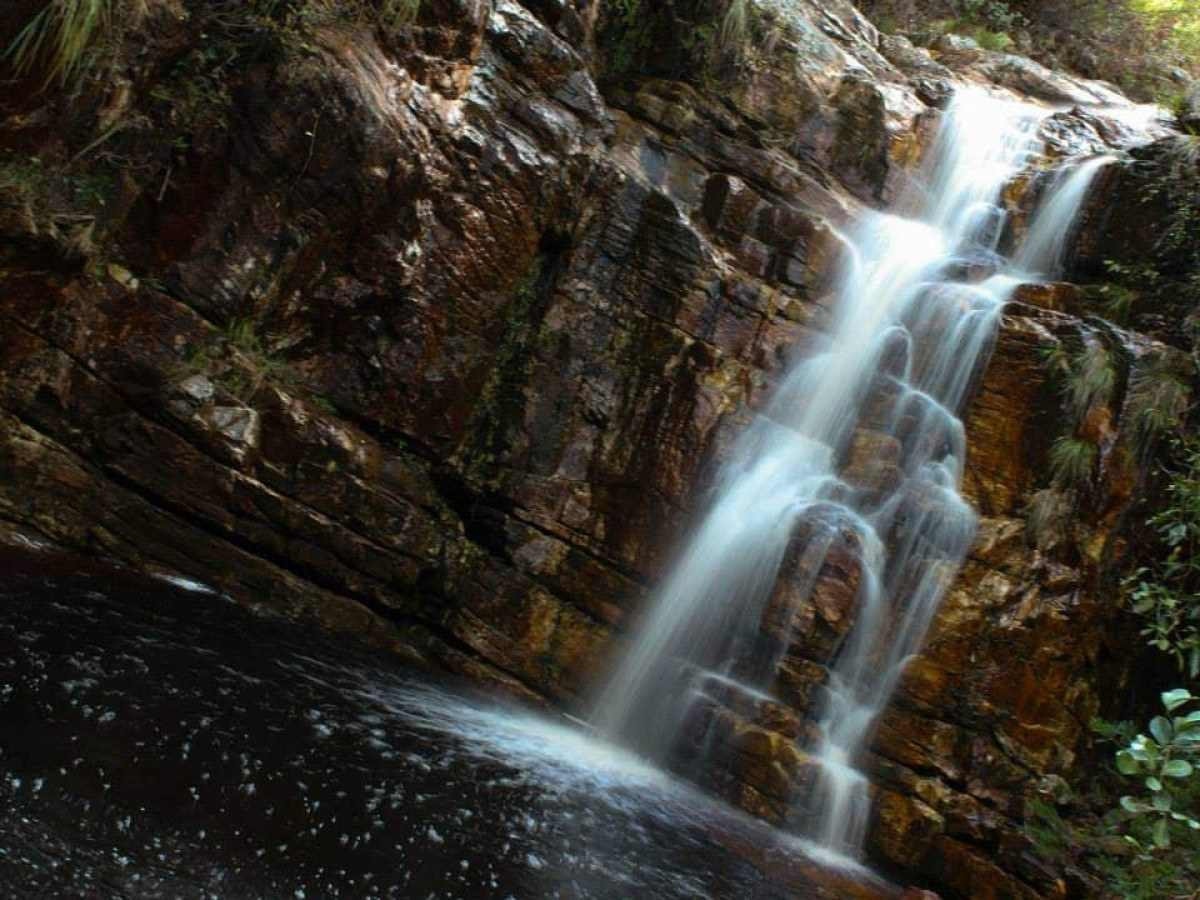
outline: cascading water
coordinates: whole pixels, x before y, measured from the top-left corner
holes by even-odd
[[[1036,133],[1048,110],[963,89],[946,110],[923,181],[899,205],[911,218],[869,211],[846,242],[832,334],[823,350],[796,364],[740,439],[718,479],[713,504],[634,632],[633,643],[598,695],[590,718],[599,731],[659,758],[669,754],[688,713],[689,699],[714,680],[753,696],[768,687],[778,661],[758,638],[786,554],[795,549],[812,581],[793,595],[805,600],[835,539],[849,539],[856,549],[860,573],[855,621],[834,656],[819,717],[819,740],[811,751],[819,766],[810,795],[796,809],[795,824],[832,852],[853,856],[861,846],[870,810],[867,782],[854,766],[908,659],[919,649],[942,597],[964,558],[975,533],[975,515],[958,492],[967,447],[959,415],[993,342],[1000,312],[1014,288],[1034,270],[1050,271],[1063,252],[1061,238],[1105,157],[1087,162],[1055,181],[1015,265],[997,252],[1007,221],[999,200],[1003,187],[1042,149]],[[852,441],[865,433],[894,451],[890,477],[883,486],[858,487],[838,475]]]
[[[1060,170],[1050,185],[1047,202],[1042,206],[1031,225],[1029,233],[1014,261],[1014,267],[1024,272],[1045,274],[1050,277],[1061,277],[1073,230],[1072,225],[1099,171],[1117,159],[1112,155],[1101,155]]]

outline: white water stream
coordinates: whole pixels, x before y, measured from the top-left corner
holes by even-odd
[[[861,848],[869,814],[868,784],[855,765],[907,662],[920,648],[936,610],[975,536],[976,516],[958,492],[967,449],[960,415],[990,352],[1002,308],[1018,283],[1056,275],[1071,224],[1106,156],[1071,167],[1053,181],[1014,263],[998,254],[1007,215],[1000,203],[1001,190],[1044,149],[1036,133],[1048,109],[993,98],[983,91],[962,90],[946,111],[922,180],[899,205],[911,218],[868,211],[848,238],[839,278],[836,318],[826,348],[796,364],[738,442],[718,481],[713,503],[633,632],[632,644],[597,697],[589,719],[600,732],[661,760],[672,752],[692,698],[706,681],[738,685],[751,697],[768,690],[784,647],[764,655],[759,637],[786,553],[795,549],[807,582],[791,595],[805,600],[832,545],[852,545],[860,572],[854,621],[835,655],[817,718],[821,738],[810,751],[820,763],[811,796],[797,799],[795,823],[830,852],[855,857]],[[873,448],[884,478],[858,487],[840,476],[855,439]]]
[[[1099,171],[1116,160],[1116,156],[1102,155],[1059,170],[1049,187],[1048,198],[1031,226],[1030,231],[1014,260],[1014,266],[1021,271],[1058,277],[1062,274],[1073,231],[1072,224]]]

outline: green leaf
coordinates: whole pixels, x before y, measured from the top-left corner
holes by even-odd
[[[1131,796],[1127,795],[1121,797],[1120,802],[1121,806],[1128,812],[1135,814],[1139,814],[1147,811],[1151,808]]]
[[[1177,778],[1186,778],[1192,775],[1193,771],[1193,767],[1188,761],[1180,759],[1175,759],[1167,762],[1163,768],[1161,774],[1166,777]]]
[[[1148,789],[1155,792],[1160,792],[1164,788],[1161,782],[1156,776],[1149,776],[1145,779],[1145,783]]]
[[[1149,729],[1154,738],[1160,746],[1165,746],[1170,743],[1173,732],[1170,722],[1165,718],[1161,716],[1156,716],[1150,723]]]
[[[1152,805],[1155,810],[1161,812],[1169,812],[1173,804],[1171,796],[1164,792],[1162,793],[1156,793],[1152,798]]]
[[[1116,756],[1116,763],[1118,771],[1124,775],[1134,775],[1138,773],[1139,769],[1138,763],[1131,752],[1127,750],[1120,750]]]
[[[1195,698],[1188,689],[1178,688],[1163,693],[1161,696],[1164,707],[1170,712],[1185,704]]]
[[[1155,822],[1152,832],[1152,837],[1156,846],[1160,848],[1166,848],[1170,846],[1170,838],[1167,819],[1163,818]]]

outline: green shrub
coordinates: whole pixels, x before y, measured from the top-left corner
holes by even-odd
[[[1177,688],[1161,694],[1164,715],[1154,716],[1145,733],[1137,733],[1130,723],[1114,724],[1094,719],[1092,729],[1104,739],[1116,743],[1115,768],[1120,784],[1113,787],[1121,794],[1118,804],[1107,787],[1103,791],[1111,807],[1104,813],[1103,824],[1090,835],[1071,830],[1065,832],[1101,851],[1092,858],[1092,865],[1103,875],[1107,891],[1126,900],[1157,900],[1174,897],[1192,897],[1200,877],[1200,782],[1196,766],[1200,759],[1200,710],[1184,711],[1199,699],[1186,689]],[[1105,833],[1120,835],[1125,852],[1105,841]],[[1043,819],[1033,821],[1034,833],[1046,829]]]
[[[985,28],[976,28],[969,33],[983,49],[998,52],[1005,52],[1012,48],[1015,42],[1007,32],[995,32]]]
[[[1194,760],[1200,759],[1200,708],[1184,714],[1181,709],[1199,699],[1182,687],[1162,693],[1161,698],[1166,715],[1157,715],[1149,724],[1149,735],[1140,733],[1116,754],[1116,767],[1123,776],[1140,779],[1147,792],[1121,796],[1121,806],[1130,816],[1130,832],[1125,837],[1141,853],[1169,848],[1172,844],[1172,836],[1182,828],[1200,832],[1200,820],[1195,817],[1186,788],[1196,775]]]
[[[1138,569],[1126,579],[1125,586],[1130,606],[1146,623],[1141,632],[1152,646],[1172,657],[1181,668],[1194,678],[1200,675],[1200,527],[1200,439],[1192,437],[1177,442],[1175,446],[1175,463],[1170,472],[1166,505],[1147,522],[1165,552],[1149,565]]]
[[[958,0],[964,18],[988,29],[995,29],[994,33],[998,33],[1007,38],[1008,31],[1028,25],[1028,19],[1011,4],[1002,0]]]

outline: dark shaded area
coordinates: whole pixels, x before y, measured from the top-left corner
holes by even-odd
[[[768,829],[666,781],[660,788],[589,770],[585,761],[565,762],[526,712],[506,711],[424,687],[393,660],[333,636],[254,615],[200,586],[187,588],[115,571],[93,562],[0,549],[0,873],[6,897],[754,897],[847,896],[845,885],[830,893],[806,881],[807,862]],[[492,732],[527,749],[512,765],[490,741]],[[467,711],[462,733],[441,729],[425,715],[453,717],[456,709]],[[423,699],[450,704],[445,710],[419,708]],[[550,733],[572,734],[545,722]]]

